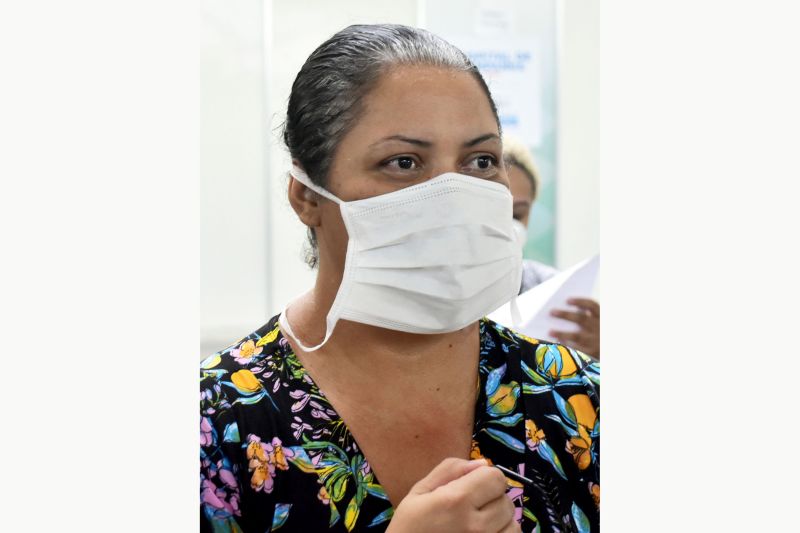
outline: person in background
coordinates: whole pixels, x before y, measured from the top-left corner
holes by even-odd
[[[293,163],[287,190],[290,205],[313,237],[310,244],[317,275],[314,286],[257,330],[200,364],[200,490],[201,532],[463,533],[598,532],[600,507],[600,368],[588,356],[558,343],[530,339],[483,317],[518,294],[523,257],[512,226],[512,198],[503,158],[499,116],[486,83],[474,63],[459,49],[425,30],[397,25],[353,25],[332,36],[309,56],[292,85],[283,136]]]
[[[529,150],[518,139],[505,135],[503,139],[504,162],[506,167],[513,199],[513,211],[514,225],[523,246],[526,241],[530,213],[538,192],[539,176]],[[553,331],[549,332],[555,340],[579,350],[599,360],[600,356],[600,307],[598,302],[587,298],[572,298],[567,301],[578,310],[553,310],[553,316],[576,323],[580,328],[578,332]],[[559,272],[553,267],[531,259],[524,259],[520,294],[551,278]]]

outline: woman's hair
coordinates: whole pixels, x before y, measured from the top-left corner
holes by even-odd
[[[506,167],[515,166],[522,170],[531,183],[531,201],[535,200],[538,192],[539,180],[539,175],[530,152],[526,146],[519,140],[513,137],[503,136],[503,157]]]
[[[297,161],[315,185],[325,186],[333,157],[341,140],[357,121],[363,109],[363,100],[383,74],[398,65],[431,66],[467,72],[475,78],[484,92],[500,128],[497,110],[486,83],[475,65],[461,50],[439,37],[425,30],[396,24],[378,24],[374,25],[352,25],[338,32],[316,49],[307,59],[294,81],[289,99],[286,119],[283,128],[283,138],[292,158]],[[309,227],[309,249],[306,261],[313,268],[318,260],[314,231]]]

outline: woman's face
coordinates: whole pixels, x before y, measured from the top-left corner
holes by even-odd
[[[486,96],[477,81],[468,73],[426,66],[402,66],[394,69],[384,75],[362,103],[364,107],[360,118],[337,146],[325,188],[344,201],[353,201],[391,192],[420,183],[447,172],[456,172],[508,185],[508,177],[502,163],[502,147],[496,120]],[[319,226],[315,227],[320,250],[320,262],[331,261],[343,266],[348,237],[342,221],[338,205],[332,202],[322,201],[319,205]]]

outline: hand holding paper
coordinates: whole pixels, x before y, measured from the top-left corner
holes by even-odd
[[[521,317],[521,322],[515,326],[512,322],[510,304],[505,305],[491,314],[489,318],[533,338],[545,340],[555,340],[599,358],[599,330],[596,326],[599,322],[599,306],[590,297],[596,280],[599,264],[599,256],[594,256],[540,284],[517,297],[517,303]],[[563,332],[554,336],[553,332]]]

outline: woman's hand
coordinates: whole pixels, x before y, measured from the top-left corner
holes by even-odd
[[[580,327],[579,331],[573,333],[558,331],[549,331],[551,335],[560,343],[581,351],[599,360],[600,356],[600,306],[595,300],[581,298],[571,298],[566,303],[578,307],[581,311],[552,310],[551,315],[556,317],[576,323]]]
[[[426,477],[416,483],[397,507],[386,533],[425,533],[430,532],[445,533],[449,532],[466,533],[504,533],[521,532],[520,527],[514,519],[514,506],[505,494],[507,486],[505,477],[498,469],[487,466],[486,460],[467,461],[462,459],[448,458],[435,467]]]

